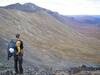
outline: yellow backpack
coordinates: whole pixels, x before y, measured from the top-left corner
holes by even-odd
[[[21,40],[17,40],[16,43],[17,54],[19,54],[23,48],[23,42]]]

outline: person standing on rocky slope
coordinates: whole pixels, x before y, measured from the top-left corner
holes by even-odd
[[[23,74],[23,66],[22,68],[23,60],[23,42],[20,38],[20,34],[16,34],[16,45],[14,59],[14,63],[15,73],[18,74],[18,73]]]

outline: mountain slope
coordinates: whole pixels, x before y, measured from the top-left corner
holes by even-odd
[[[7,43],[10,39],[15,38],[15,34],[18,33],[20,33],[22,38],[24,42],[24,47],[25,52],[24,57],[25,62],[32,64],[35,63],[41,65],[46,65],[56,67],[54,68],[59,67],[59,68],[67,66],[67,67],[75,65],[79,65],[83,63],[86,64],[96,64],[100,63],[99,56],[100,58],[100,45],[100,41],[96,39],[86,37],[79,33],[75,31],[66,25],[63,24],[57,20],[49,14],[43,10],[42,10],[35,12],[27,12],[19,11],[14,9],[10,9],[0,8],[0,39],[3,40],[1,44],[4,43],[5,46],[7,46]],[[1,45],[0,45],[0,51],[4,51],[6,50],[6,48]],[[4,55],[6,55],[5,52],[1,53]],[[2,58],[3,56],[0,54],[0,55]]]
[[[93,16],[75,16],[75,20],[81,23],[79,26],[81,28],[77,30],[80,30],[78,31],[86,35],[87,36],[96,38],[100,40],[100,15],[95,15]],[[84,26],[80,25],[83,24],[84,24]],[[85,26],[85,24],[86,24],[86,25]]]
[[[10,9],[14,9],[26,12],[38,12],[36,11],[40,12],[38,11],[44,11],[55,18],[59,21],[65,24],[66,25],[68,25],[77,31],[85,35],[86,36],[95,38],[100,39],[100,26],[99,23],[100,25],[99,19],[100,21],[100,16],[98,15],[92,15],[94,16],[90,15],[92,16],[84,15],[85,16],[81,15],[77,16],[79,15],[68,16],[64,16],[59,14],[60,13],[54,12],[53,12],[49,10],[39,7],[36,5],[31,3],[27,3],[23,4],[16,3],[16,4],[9,5],[5,7],[2,8]]]
[[[89,16],[87,15],[83,15],[69,16],[65,16],[52,12],[49,11],[48,13],[50,14],[55,18],[66,25],[68,25],[74,29],[75,30],[81,33],[82,34],[84,34],[86,36],[96,38],[100,40],[100,24],[99,19],[100,21],[100,15],[95,15],[91,16],[93,15]]]

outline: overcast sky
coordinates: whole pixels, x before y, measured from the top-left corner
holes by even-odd
[[[15,3],[23,3],[21,4],[25,3],[30,2],[42,7],[55,11],[59,12],[60,14],[69,15],[100,15],[100,0],[0,0],[0,6],[3,6]]]

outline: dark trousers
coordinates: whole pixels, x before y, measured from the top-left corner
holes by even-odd
[[[23,55],[19,54],[21,55],[15,55],[14,58],[14,64],[15,72],[18,73],[23,73],[23,69],[22,65],[23,61]]]

